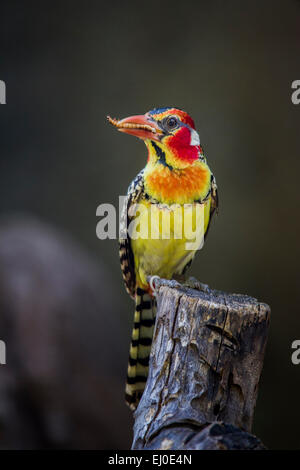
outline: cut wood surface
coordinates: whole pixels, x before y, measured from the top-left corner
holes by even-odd
[[[149,374],[145,390],[135,414],[133,449],[259,449],[264,447],[257,437],[250,435],[265,350],[270,316],[270,307],[247,295],[231,294],[213,290],[193,279],[192,287],[158,278],[155,282],[156,287],[158,307],[149,368]]]

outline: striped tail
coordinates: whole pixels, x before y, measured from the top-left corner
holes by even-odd
[[[142,289],[137,288],[136,295],[136,304],[134,318],[134,327],[133,327],[131,344],[129,356],[126,390],[125,394],[126,402],[132,410],[136,409],[143,392],[148,375],[149,359],[153,334],[156,311],[155,299]]]

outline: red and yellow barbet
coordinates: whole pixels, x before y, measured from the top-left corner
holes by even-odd
[[[202,205],[202,222],[206,236],[211,218],[218,205],[217,188],[215,179],[207,164],[193,120],[187,113],[179,109],[169,107],[152,110],[144,115],[132,116],[119,121],[108,116],[108,120],[122,132],[136,136],[144,140],[149,153],[146,167],[138,174],[129,187],[126,211],[127,224],[135,221],[136,214],[132,216],[131,208],[138,203],[157,211],[159,216],[172,212],[174,205],[178,207]],[[176,216],[171,221],[169,240],[163,237],[147,238],[129,238],[120,240],[120,259],[122,272],[127,292],[135,299],[134,325],[130,350],[126,389],[126,400],[131,409],[135,409],[143,392],[148,373],[149,358],[155,318],[155,300],[148,282],[149,276],[157,276],[170,279],[175,275],[181,275],[191,263],[197,250],[186,250],[186,238],[175,237],[176,227]],[[139,225],[148,224],[148,215],[146,220],[140,217]],[[163,225],[160,221],[156,228],[161,235]]]

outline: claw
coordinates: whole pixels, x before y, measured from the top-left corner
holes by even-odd
[[[154,275],[153,277],[152,275],[149,281],[149,285],[153,293],[153,296],[156,297],[157,295],[157,287],[155,285],[155,279],[159,279],[161,278],[157,275]]]

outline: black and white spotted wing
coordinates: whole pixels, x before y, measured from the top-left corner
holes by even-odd
[[[127,238],[119,239],[119,254],[122,274],[126,290],[133,298],[135,297],[136,285],[135,272],[134,259],[131,244],[131,240],[127,232]],[[142,170],[136,177],[130,185],[128,189],[126,202],[124,205],[121,216],[121,225],[127,229],[131,219],[128,214],[129,208],[140,200],[144,193],[144,170]]]

